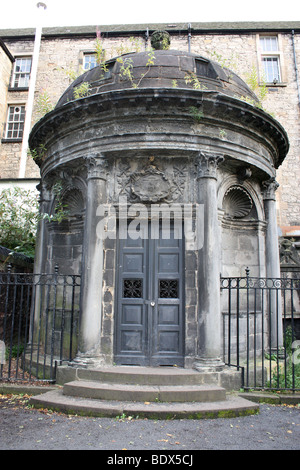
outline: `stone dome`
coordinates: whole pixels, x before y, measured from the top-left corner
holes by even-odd
[[[161,88],[196,89],[202,91],[215,91],[228,96],[258,102],[257,97],[240,77],[230,70],[213,61],[196,54],[173,50],[156,50],[152,52],[146,51],[138,53],[128,53],[107,61],[104,67],[100,65],[88,71],[76,79],[66,90],[58,102],[56,108],[76,99],[76,92],[82,84],[88,84],[88,96],[92,95],[131,88]]]
[[[37,154],[35,161],[45,171],[58,164],[57,157],[63,155],[66,160],[81,158],[83,148],[112,155],[125,151],[127,156],[156,151],[166,155],[197,154],[202,147],[209,148],[217,153],[225,153],[239,165],[243,161],[260,173],[274,176],[274,170],[283,162],[289,147],[288,138],[282,126],[271,116],[255,105],[259,99],[235,73],[204,57],[183,51],[167,50],[155,50],[121,55],[88,71],[76,79],[62,95],[55,108],[36,123],[30,134],[29,145]],[[61,148],[69,148],[65,153]]]

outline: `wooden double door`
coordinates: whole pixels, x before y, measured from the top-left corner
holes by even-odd
[[[184,241],[176,235],[176,231],[172,225],[166,233],[159,226],[159,233],[156,239],[144,238],[133,239],[129,237],[118,241],[118,264],[116,284],[116,295],[117,299],[116,308],[115,335],[115,364],[149,366],[171,365],[184,366]]]

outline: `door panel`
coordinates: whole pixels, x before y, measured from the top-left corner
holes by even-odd
[[[143,365],[183,365],[184,332],[183,295],[184,285],[183,272],[183,240],[174,238],[174,231],[171,227],[169,240],[164,238],[161,229],[159,239],[119,240],[118,272],[117,281],[117,306],[115,363],[120,364]]]

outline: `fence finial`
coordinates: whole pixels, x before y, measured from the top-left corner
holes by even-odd
[[[249,278],[250,271],[249,267],[246,267],[245,270],[247,278],[248,276]]]

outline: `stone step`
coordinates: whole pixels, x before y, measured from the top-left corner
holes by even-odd
[[[56,383],[62,385],[67,382],[78,380],[97,381],[105,383],[131,384],[142,385],[188,385],[213,384],[221,386],[229,390],[235,389],[239,390],[241,386],[240,372],[228,369],[225,373],[221,372],[214,372],[200,373],[192,369],[187,369],[172,367],[159,367],[155,368],[151,367],[119,366],[96,368],[80,368],[64,366],[57,367],[57,379]]]
[[[144,385],[128,384],[106,383],[95,381],[86,381],[78,380],[64,384],[63,391],[63,395],[102,400],[137,401],[162,402],[196,402],[221,401],[226,399],[226,389],[215,385]]]
[[[228,395],[226,400],[214,402],[174,403],[135,402],[113,401],[106,401],[76,397],[64,395],[62,390],[56,390],[47,392],[41,395],[31,397],[30,402],[35,408],[46,408],[70,414],[79,414],[83,416],[106,417],[126,417],[156,419],[186,419],[217,418],[230,418],[252,414],[256,414],[259,410],[259,405],[243,398],[233,395]]]

